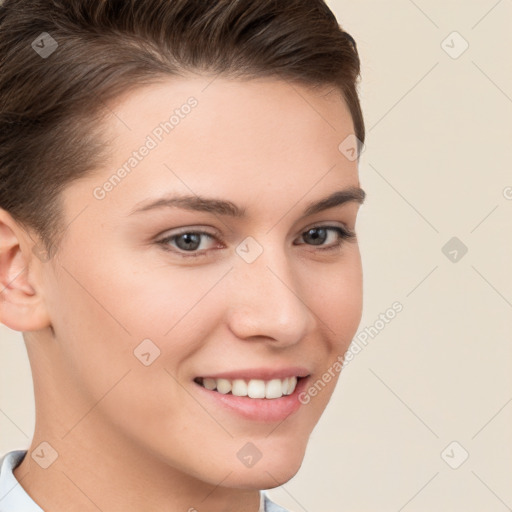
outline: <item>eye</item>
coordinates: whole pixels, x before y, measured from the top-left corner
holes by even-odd
[[[198,257],[205,256],[209,251],[206,247],[199,251],[203,237],[209,240],[219,240],[215,235],[208,232],[188,230],[180,233],[171,235],[157,241],[157,244],[161,245],[164,250],[176,253],[180,256],[185,258],[190,257]],[[335,226],[315,226],[302,233],[300,238],[304,239],[307,245],[317,246],[319,250],[323,251],[334,250],[340,247],[344,241],[354,241],[357,235],[352,231],[345,227]],[[324,243],[329,239],[329,233],[334,240],[329,244]],[[303,244],[294,244],[297,245],[305,245]]]
[[[183,231],[183,232],[166,237],[157,242],[157,243],[162,245],[165,250],[179,253],[182,257],[194,257],[203,256],[207,249],[197,252],[201,245],[202,237],[212,240],[216,239],[215,235],[202,231]],[[171,242],[175,243],[176,248],[172,247]],[[187,252],[190,254],[185,254]]]
[[[333,250],[339,248],[345,240],[350,241],[354,241],[356,237],[356,233],[345,227],[335,226],[316,226],[309,229],[302,234],[301,238],[311,241],[311,245],[317,246],[321,245],[320,250]],[[329,238],[328,236],[329,232],[333,235],[334,243],[329,244],[325,247],[325,240]]]

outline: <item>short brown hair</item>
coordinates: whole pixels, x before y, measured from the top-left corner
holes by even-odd
[[[0,207],[9,212],[19,223],[36,231],[50,255],[57,246],[57,234],[64,230],[59,192],[67,185],[101,166],[106,159],[108,144],[100,136],[100,121],[105,118],[107,102],[115,97],[168,76],[180,76],[189,71],[235,78],[274,77],[293,81],[312,87],[331,86],[340,90],[351,113],[356,137],[363,144],[366,132],[357,92],[360,63],[355,40],[341,28],[332,12],[322,0],[5,0],[0,7]],[[54,53],[44,58],[35,51],[34,42],[47,32],[59,45]]]

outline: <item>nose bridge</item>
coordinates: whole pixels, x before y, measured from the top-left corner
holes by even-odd
[[[232,302],[230,323],[233,331],[239,338],[256,337],[263,337],[275,340],[283,346],[295,343],[305,336],[313,321],[313,314],[306,305],[307,301],[300,294],[300,281],[290,264],[289,258],[281,244],[269,242],[264,246],[249,237],[237,249],[238,258],[233,269],[234,289],[230,295]]]

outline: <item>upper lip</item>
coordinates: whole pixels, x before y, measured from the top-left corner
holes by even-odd
[[[269,368],[262,368],[240,369],[227,372],[222,372],[211,374],[199,375],[203,378],[222,379],[232,380],[239,379],[249,380],[254,379],[264,380],[283,379],[290,377],[306,377],[310,375],[310,372],[305,367],[295,367]]]

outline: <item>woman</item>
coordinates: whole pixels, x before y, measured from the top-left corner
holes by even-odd
[[[30,448],[6,453],[0,469],[0,511],[232,511],[284,511],[262,491],[288,482],[300,468],[309,436],[332,395],[346,351],[360,322],[362,303],[362,270],[354,224],[365,193],[359,186],[357,159],[365,135],[356,86],[360,64],[355,43],[321,0],[194,1],[190,0],[6,0],[0,13],[0,233],[1,323],[23,333],[33,375],[37,422]]]

